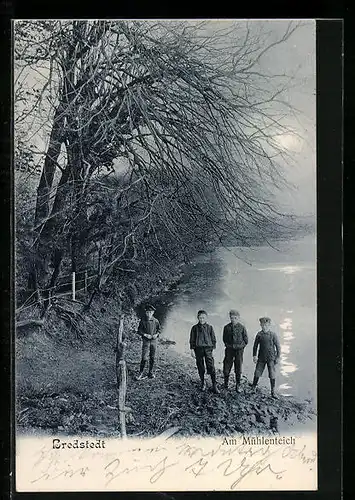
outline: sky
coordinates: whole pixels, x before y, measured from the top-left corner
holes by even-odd
[[[315,21],[301,21],[300,26],[287,42],[275,48],[275,56],[271,53],[263,59],[263,64],[268,65],[272,71],[277,72],[283,70],[288,73],[294,71],[297,67],[297,88],[290,89],[287,96],[290,103],[301,112],[297,121],[292,119],[290,125],[302,136],[301,140],[294,141],[292,137],[285,137],[285,146],[293,150],[294,166],[287,170],[288,179],[298,187],[293,192],[285,193],[280,197],[280,201],[294,209],[297,214],[315,214],[316,194],[316,54]],[[275,34],[283,30],[288,22],[270,22],[270,26]]]
[[[296,86],[287,92],[287,101],[301,112],[297,116],[297,120],[290,116],[290,122],[289,126],[297,132],[297,138],[287,134],[282,140],[282,145],[291,152],[293,161],[291,165],[286,165],[287,179],[296,186],[293,190],[286,190],[278,195],[281,204],[298,214],[303,215],[315,215],[316,206],[316,54],[315,21],[301,21],[299,27],[286,42],[277,46],[262,59],[261,65],[276,73],[284,72],[287,74],[296,73]],[[269,21],[268,26],[275,37],[282,34],[289,21]]]
[[[299,215],[306,215],[315,217],[316,209],[316,24],[314,20],[293,20],[298,27],[288,40],[274,47],[262,57],[259,63],[262,72],[266,71],[271,74],[279,74],[294,75],[295,79],[294,85],[283,96],[290,105],[298,110],[297,119],[290,114],[288,121],[288,127],[295,131],[295,135],[287,134],[279,139],[280,145],[286,149],[292,156],[291,164],[284,164],[286,178],[293,187],[275,193],[278,203],[285,212],[292,212]],[[237,20],[242,26],[248,24],[254,29],[268,33],[267,39],[270,44],[283,36],[291,20]],[[234,22],[230,20],[216,20],[213,24],[217,27]]]

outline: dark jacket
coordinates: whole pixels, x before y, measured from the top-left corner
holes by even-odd
[[[226,347],[237,349],[244,349],[248,342],[248,338],[246,328],[240,323],[234,324],[230,323],[224,326],[223,333],[223,341]]]
[[[161,330],[161,327],[159,322],[157,318],[153,317],[151,318],[153,319],[149,320],[145,318],[141,320],[139,324],[137,333],[144,338],[143,334],[150,335],[159,335]]]
[[[258,359],[263,362],[274,361],[280,357],[281,351],[280,344],[277,335],[273,332],[270,331],[268,332],[259,331],[256,336],[253,347],[253,356],[256,356],[258,350]]]
[[[206,323],[202,324],[198,323],[192,327],[190,334],[190,349],[194,349],[197,347],[209,347],[216,348],[216,339],[214,331],[212,325]]]

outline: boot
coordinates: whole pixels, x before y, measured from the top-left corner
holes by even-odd
[[[252,386],[252,392],[256,392],[256,388],[258,383],[259,377],[258,377],[254,375]]]
[[[204,376],[200,376],[200,390],[203,391],[205,390],[205,383]]]
[[[236,391],[237,393],[241,393],[242,392],[240,388],[240,378],[237,378],[236,381]]]
[[[227,389],[228,389],[229,378],[228,376],[224,376],[224,388]]]
[[[143,358],[140,363],[140,373],[143,373],[144,372],[145,364],[146,366],[146,362]]]
[[[275,381],[276,383],[275,379],[270,379],[271,391],[271,397],[275,399],[277,399],[277,395],[275,393]]]
[[[212,392],[216,394],[219,394],[219,391],[217,387],[216,380],[216,376],[215,374],[211,374],[212,388]]]
[[[136,380],[142,380],[146,378],[146,376],[142,373],[144,372],[145,364],[146,364],[144,360],[142,360],[140,364],[140,370],[139,374],[136,378]]]
[[[155,376],[153,372],[154,362],[155,361],[150,361],[149,368],[148,378],[153,379],[155,378]]]

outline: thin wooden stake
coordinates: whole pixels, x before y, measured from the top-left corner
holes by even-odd
[[[119,418],[120,424],[121,438],[124,439],[127,437],[126,428],[126,410],[125,401],[127,386],[127,382],[126,363],[124,359],[119,362],[120,381],[119,390]]]
[[[118,348],[120,343],[121,344],[123,340],[123,315],[121,315],[119,319],[119,324],[117,340],[117,346]]]
[[[73,301],[77,300],[75,298],[76,293],[75,284],[76,286],[75,279],[75,272],[72,272],[72,299]]]
[[[84,290],[86,294],[87,292],[87,288],[88,282],[87,284],[88,278],[88,274],[87,270],[85,270],[84,277]]]
[[[119,326],[117,334],[116,355],[116,370],[117,374],[118,396],[119,420],[120,426],[121,438],[124,439],[127,437],[126,428],[126,407],[125,403],[127,387],[127,375],[126,362],[124,358],[124,354],[123,331],[123,315],[121,315],[119,321]]]

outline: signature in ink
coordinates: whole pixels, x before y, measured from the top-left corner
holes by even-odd
[[[317,458],[316,452],[306,446],[297,447],[293,445],[274,448],[268,445],[262,446],[252,446],[244,444],[227,449],[217,444],[214,448],[193,445],[185,441],[180,442],[171,448],[172,455],[169,455],[169,449],[161,446],[137,447],[126,450],[119,450],[99,456],[102,466],[96,472],[98,478],[103,481],[106,487],[113,484],[117,478],[128,475],[132,476],[144,473],[150,484],[155,484],[175,467],[175,473],[182,477],[187,474],[198,481],[203,477],[214,476],[218,475],[230,482],[230,489],[234,490],[247,478],[253,475],[268,475],[279,480],[283,478],[288,469],[287,460],[299,460],[303,465],[311,470]],[[70,459],[64,459],[50,450],[41,447],[34,456],[32,469],[35,477],[31,482],[48,481],[59,478],[68,479],[87,476],[92,470],[90,462],[91,455],[70,456]],[[273,462],[276,455],[283,460],[282,469]],[[80,459],[79,465],[75,459]]]
[[[307,446],[305,445],[304,444],[302,448],[296,448],[293,446],[288,446],[283,449],[282,453],[282,457],[285,458],[292,459],[290,460],[298,459],[305,465],[307,465],[314,464],[317,458],[317,454],[313,449],[311,452],[311,456],[306,456],[306,450]]]
[[[260,459],[255,462],[249,462],[247,457],[244,457],[237,467],[233,468],[233,459],[230,458],[220,463],[217,467],[217,469],[223,469],[223,476],[228,477],[232,475],[236,475],[238,476],[231,485],[230,487],[232,490],[236,488],[236,486],[240,484],[244,478],[252,473],[259,475],[264,472],[268,471],[270,473],[275,475],[277,479],[282,479],[283,475],[287,469],[276,471],[272,469],[270,462],[268,462],[270,455]]]
[[[77,467],[79,468],[74,468],[69,464],[63,467],[58,467],[58,461],[50,461],[46,469],[41,471],[41,474],[37,477],[31,480],[31,484],[42,480],[48,481],[49,480],[54,480],[60,477],[67,478],[71,478],[75,476],[79,476],[85,477],[89,471],[89,467],[85,466]]]
[[[209,455],[212,457],[217,454],[212,452],[204,453],[202,448],[193,448],[188,445],[181,448],[180,454],[187,455],[191,458],[199,452],[203,455],[191,464],[187,466],[184,470],[190,473],[196,478],[202,475],[206,475],[220,471],[224,477],[237,476],[231,485],[231,489],[235,489],[247,475],[254,473],[258,475],[264,472],[268,472],[275,475],[277,479],[282,479],[284,473],[287,469],[275,471],[272,467],[269,459],[280,450],[270,451],[270,446],[258,448],[255,450],[250,447],[241,446],[234,450],[240,455],[244,455],[241,461],[235,458],[228,458],[215,465],[212,460],[205,457]],[[255,461],[255,455],[263,455]],[[222,455],[224,455],[223,450],[220,450]]]
[[[125,467],[123,464],[121,469],[121,460],[118,458],[116,458],[110,462],[104,467],[105,473],[106,482],[106,486],[114,480],[121,475],[144,471],[154,472],[149,479],[150,483],[153,484],[157,482],[165,473],[168,469],[176,465],[179,462],[168,463],[168,457],[166,456],[162,459],[161,459],[154,464],[142,465],[136,465],[132,467]]]

